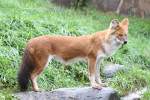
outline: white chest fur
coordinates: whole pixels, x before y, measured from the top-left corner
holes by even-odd
[[[104,46],[105,54],[108,56],[110,56],[115,53],[116,50],[120,47],[120,43],[117,42],[117,41],[113,41],[109,43],[104,43],[103,46]]]

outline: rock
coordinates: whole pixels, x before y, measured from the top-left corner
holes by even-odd
[[[106,65],[103,71],[104,75],[106,78],[110,78],[114,76],[117,72],[125,69],[123,65],[115,64],[109,64],[111,65]]]
[[[116,12],[124,15],[128,15],[139,16],[143,18],[148,17],[149,19],[150,13],[150,0],[92,0],[93,5],[98,9],[102,10],[103,11],[109,11]]]
[[[34,92],[32,91],[27,92],[23,92],[17,93],[15,94],[18,99],[23,100],[120,100],[120,98],[117,93],[116,91],[111,88],[107,87],[103,87],[101,90],[90,88],[92,87],[85,87],[83,88],[62,88],[51,91]]]

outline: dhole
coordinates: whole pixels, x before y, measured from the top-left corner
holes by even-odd
[[[69,36],[47,36],[49,35],[37,37],[32,39],[28,42],[23,55],[22,63],[18,76],[18,81],[21,91],[25,91],[27,89],[29,80],[31,80],[32,86],[34,91],[39,91],[39,89],[36,80],[37,80],[37,76],[41,73],[48,64],[50,60],[54,58],[57,59],[63,63],[69,63],[78,59],[84,59],[88,61],[88,71],[90,83],[93,88],[101,89],[102,88],[102,84],[100,79],[99,68],[99,62],[100,64],[102,58],[109,56],[115,51],[122,45],[127,43],[127,37],[129,20],[126,18],[119,22],[119,21],[115,19],[111,21],[109,28],[103,31],[97,32],[91,35],[75,37]]]

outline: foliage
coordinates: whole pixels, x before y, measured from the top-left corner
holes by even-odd
[[[0,84],[2,84],[2,87],[8,87],[6,86],[13,87],[15,84],[16,86],[16,75],[17,69],[16,71],[16,66],[18,66],[19,59],[19,55],[18,51],[14,48],[10,47],[6,47],[6,46],[4,47],[0,47],[0,60],[1,58],[0,63],[0,73],[1,71],[0,76]]]
[[[61,6],[74,8],[75,10],[80,9],[80,10],[88,6],[90,0],[50,0],[51,2],[57,4]]]
[[[76,8],[74,9],[86,7],[88,3],[89,0],[75,0],[74,6]]]
[[[148,80],[146,80],[150,78],[150,73],[146,71],[142,70],[138,68],[132,67],[134,68],[132,68],[128,70],[127,71],[126,73],[122,72],[117,73],[117,75],[113,78],[108,80],[110,85],[115,88],[120,92],[120,95],[123,95],[128,94],[128,91],[133,92],[142,88],[143,87],[145,87],[150,84],[150,81]]]
[[[0,100],[17,100],[15,96],[11,94],[13,93],[9,92],[12,91],[10,89],[6,89],[4,90],[0,90]]]
[[[142,100],[149,100],[150,96],[150,89],[148,87],[148,91],[145,92],[143,97]]]

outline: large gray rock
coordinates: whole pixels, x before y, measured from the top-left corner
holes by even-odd
[[[121,14],[139,16],[143,18],[148,17],[149,19],[150,15],[150,0],[92,0],[93,5],[97,7],[95,8],[105,11],[111,11],[116,12]]]
[[[104,75],[106,78],[110,78],[114,76],[118,71],[125,70],[124,65],[114,64],[109,64],[111,65],[106,65],[103,71]]]
[[[83,88],[62,88],[51,91],[34,92],[33,91],[25,92],[16,93],[15,95],[21,100],[120,100],[120,98],[117,93],[116,91],[111,88],[107,87],[105,87],[100,90],[91,88],[92,87],[85,87]]]

